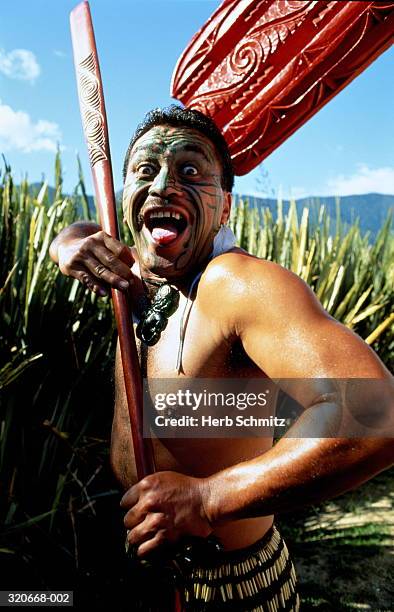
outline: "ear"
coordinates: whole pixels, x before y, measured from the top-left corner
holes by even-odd
[[[221,225],[227,223],[228,219],[229,219],[232,202],[232,194],[229,192],[225,191],[224,194],[224,201],[222,213],[220,221]]]

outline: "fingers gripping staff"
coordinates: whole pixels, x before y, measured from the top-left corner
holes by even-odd
[[[88,149],[101,225],[104,231],[115,239],[119,238],[107,124],[102,84],[92,22],[88,2],[82,2],[71,12],[70,19],[74,59],[83,127]],[[134,335],[130,325],[131,314],[126,295],[117,289],[112,289],[112,297],[119,338],[122,361],[135,455],[138,477],[142,478],[154,471],[152,452],[148,440],[143,438],[142,397],[142,383]]]

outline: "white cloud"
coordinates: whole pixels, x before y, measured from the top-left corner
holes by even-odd
[[[61,50],[55,49],[54,51],[54,55],[61,58],[66,58],[67,56],[67,54]]]
[[[0,72],[10,78],[29,81],[33,83],[35,79],[39,76],[41,70],[35,56],[31,51],[24,49],[15,49],[7,53],[4,50],[0,49]]]
[[[15,111],[10,106],[2,104],[0,99],[0,151],[5,152],[13,150],[17,150],[25,153],[29,153],[35,151],[56,151],[57,144],[61,139],[61,132],[59,126],[55,123],[41,119],[34,123],[28,113],[21,111]]]
[[[394,194],[394,167],[387,166],[373,169],[364,164],[358,164],[356,173],[346,176],[341,174],[327,181],[327,185],[324,191],[321,195],[339,195],[341,196],[350,195],[371,193]]]

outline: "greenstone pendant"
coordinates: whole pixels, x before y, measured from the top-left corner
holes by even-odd
[[[161,333],[167,325],[168,319],[177,309],[179,304],[179,291],[168,284],[164,284],[158,290],[153,299],[149,308],[143,312],[141,319],[137,326],[136,331],[137,337],[148,346],[153,346],[160,340]]]

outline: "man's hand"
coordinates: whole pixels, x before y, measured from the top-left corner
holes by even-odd
[[[51,244],[49,251],[51,257],[59,266],[62,273],[75,278],[84,284],[92,291],[102,296],[107,295],[111,287],[126,291],[133,282],[133,275],[130,269],[134,262],[130,247],[109,236],[97,224],[85,222],[78,222],[64,229]]]
[[[156,473],[146,477],[128,490],[121,500],[121,508],[129,509],[124,519],[124,524],[129,531],[128,536],[129,543],[138,547],[137,552],[138,556],[144,556],[163,544],[176,542],[183,536],[194,536],[207,537],[212,531],[212,527],[206,514],[204,506],[204,500],[207,495],[207,480],[186,476],[178,473],[166,471]]]

